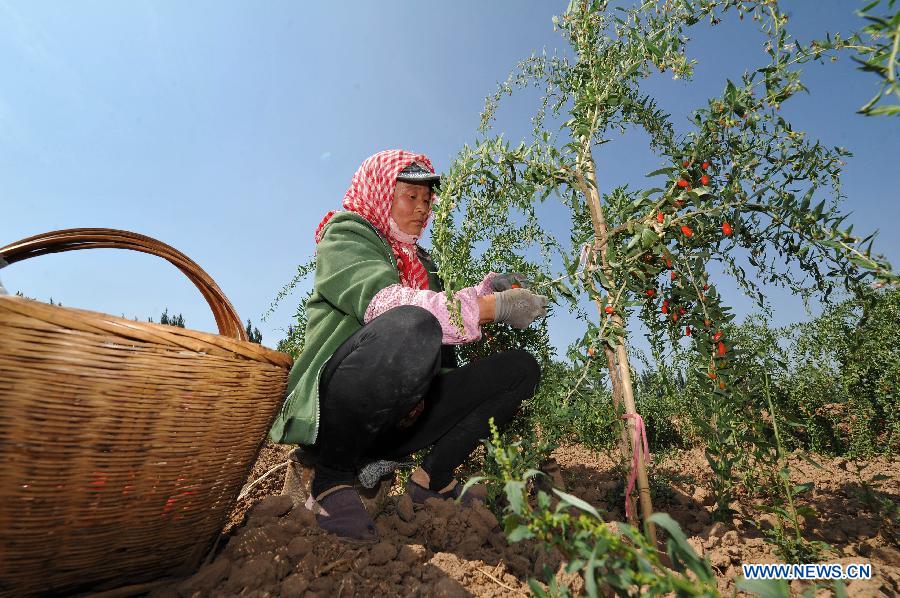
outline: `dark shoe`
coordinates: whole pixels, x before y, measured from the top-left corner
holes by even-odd
[[[363,543],[373,543],[378,541],[379,536],[373,520],[365,508],[356,489],[346,485],[340,485],[326,490],[315,499],[311,497],[307,500],[306,507],[314,512],[319,527],[346,540]]]
[[[458,500],[463,506],[471,506],[475,501],[484,504],[485,500],[479,491],[479,485],[472,486],[460,500],[463,485],[458,483],[452,488],[445,492],[439,492],[423,487],[409,479],[406,486],[406,492],[415,504],[424,504],[428,499],[433,498],[444,500]]]

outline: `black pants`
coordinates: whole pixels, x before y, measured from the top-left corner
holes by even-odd
[[[454,471],[489,432],[488,421],[492,416],[499,427],[510,421],[524,400],[534,395],[540,376],[540,368],[533,356],[524,351],[516,350],[492,355],[440,375],[442,333],[438,320],[425,309],[413,306],[401,306],[389,310],[366,325],[343,343],[325,365],[320,378],[320,420],[317,440],[310,450],[314,458],[316,474],[312,488],[315,495],[338,484],[352,484],[359,466],[374,459],[402,459],[414,452],[432,446],[421,467],[430,475],[432,490],[449,485]],[[424,398],[426,408],[412,426],[402,429],[396,425]]]

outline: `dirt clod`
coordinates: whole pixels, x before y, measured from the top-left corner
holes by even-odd
[[[293,573],[283,580],[281,587],[282,596],[290,597],[301,596],[306,591],[310,584],[302,573]]]
[[[281,517],[293,509],[293,502],[290,496],[282,495],[272,496],[267,497],[255,505],[251,510],[251,518],[276,517]]]
[[[380,542],[370,550],[369,557],[370,562],[374,565],[382,565],[391,561],[392,561],[397,554],[398,550],[395,544],[388,542]]]
[[[412,500],[410,496],[404,493],[397,502],[397,513],[404,522],[411,522],[414,517],[414,509]]]
[[[432,595],[436,598],[468,598],[470,595],[463,586],[453,579],[445,578],[436,583],[432,589]]]

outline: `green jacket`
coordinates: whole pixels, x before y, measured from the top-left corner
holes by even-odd
[[[286,399],[270,431],[270,437],[274,442],[290,444],[313,444],[318,434],[319,414],[319,398],[318,385],[322,368],[341,344],[364,325],[364,314],[372,298],[382,289],[400,282],[395,257],[386,239],[363,217],[353,212],[343,211],[337,213],[327,224],[322,238],[317,247],[314,288],[306,306],[308,320],[303,350],[289,374]],[[430,290],[440,291],[444,288],[436,273],[436,267],[424,250],[418,247],[418,257],[428,272]],[[455,365],[445,351],[444,364]]]

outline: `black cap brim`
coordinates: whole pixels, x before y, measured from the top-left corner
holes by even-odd
[[[410,183],[429,184],[436,185],[440,183],[441,177],[439,174],[431,173],[402,173],[397,176],[397,181],[401,181]]]

